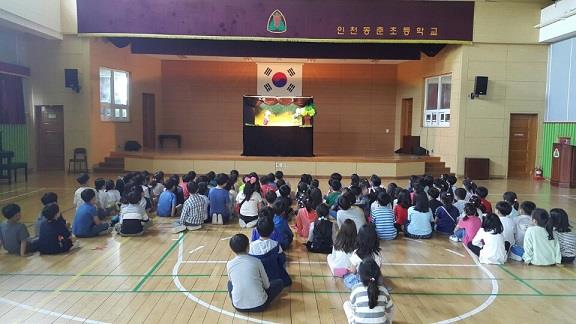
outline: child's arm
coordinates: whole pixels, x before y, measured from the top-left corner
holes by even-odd
[[[20,243],[20,256],[26,256],[27,248],[27,240],[22,240]]]
[[[526,264],[530,264],[533,258],[534,250],[534,248],[531,233],[527,231],[524,240],[524,252],[523,257],[524,261]]]
[[[270,288],[270,284],[269,279],[266,272],[264,267],[262,263],[260,262],[258,262],[258,271],[259,271],[263,286],[264,289],[268,289]]]
[[[95,225],[99,225],[101,222],[101,221],[97,215],[94,215],[93,217],[93,221]]]

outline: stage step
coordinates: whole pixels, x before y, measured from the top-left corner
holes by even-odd
[[[108,157],[105,157],[105,161],[100,163],[92,169],[94,173],[121,173],[125,172],[124,168],[125,166],[123,157],[119,157],[112,155]]]
[[[426,175],[430,175],[434,177],[438,177],[442,175],[443,174],[452,174],[450,168],[446,167],[445,162],[441,161],[440,157],[432,157],[428,158],[425,164],[425,173]]]

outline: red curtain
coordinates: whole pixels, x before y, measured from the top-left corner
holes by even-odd
[[[0,124],[25,124],[26,121],[25,116],[25,110],[23,90],[22,79],[21,77],[4,74],[0,74]]]

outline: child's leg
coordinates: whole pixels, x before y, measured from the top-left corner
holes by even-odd
[[[576,258],[576,257],[562,257],[561,262],[563,264],[570,264],[574,263],[574,262]]]
[[[101,223],[97,225],[94,225],[91,229],[91,234],[94,236],[106,235],[112,232],[112,227],[111,229],[109,223]]]
[[[348,289],[352,289],[356,284],[360,283],[360,281],[358,275],[354,273],[348,273],[343,277],[343,281],[345,285]]]
[[[38,245],[39,240],[38,237],[27,238],[27,253],[33,253],[38,251],[39,249],[39,243]]]
[[[481,248],[472,244],[472,242],[469,242],[467,246],[470,250],[471,251],[478,256],[480,255]]]
[[[510,259],[521,262],[523,261],[522,257],[524,253],[524,248],[518,245],[512,245],[510,249],[510,256],[509,254]]]
[[[268,295],[267,301],[266,302],[264,306],[268,306],[282,291],[284,286],[282,279],[275,279],[270,281],[270,286],[266,291]]]
[[[354,319],[354,314],[350,301],[346,301],[343,305],[343,308],[349,323],[353,323]]]

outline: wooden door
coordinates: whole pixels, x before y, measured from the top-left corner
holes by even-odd
[[[406,98],[402,100],[401,123],[401,142],[404,136],[411,136],[413,112],[413,98]]]
[[[143,147],[146,149],[155,149],[156,138],[155,125],[155,94],[143,93]]]
[[[528,177],[535,166],[536,149],[538,126],[538,114],[511,114],[510,119],[509,147],[508,162],[508,177]]]
[[[64,170],[65,166],[64,157],[64,131],[63,106],[60,105],[56,106],[35,106],[36,143],[37,163],[38,170]]]

